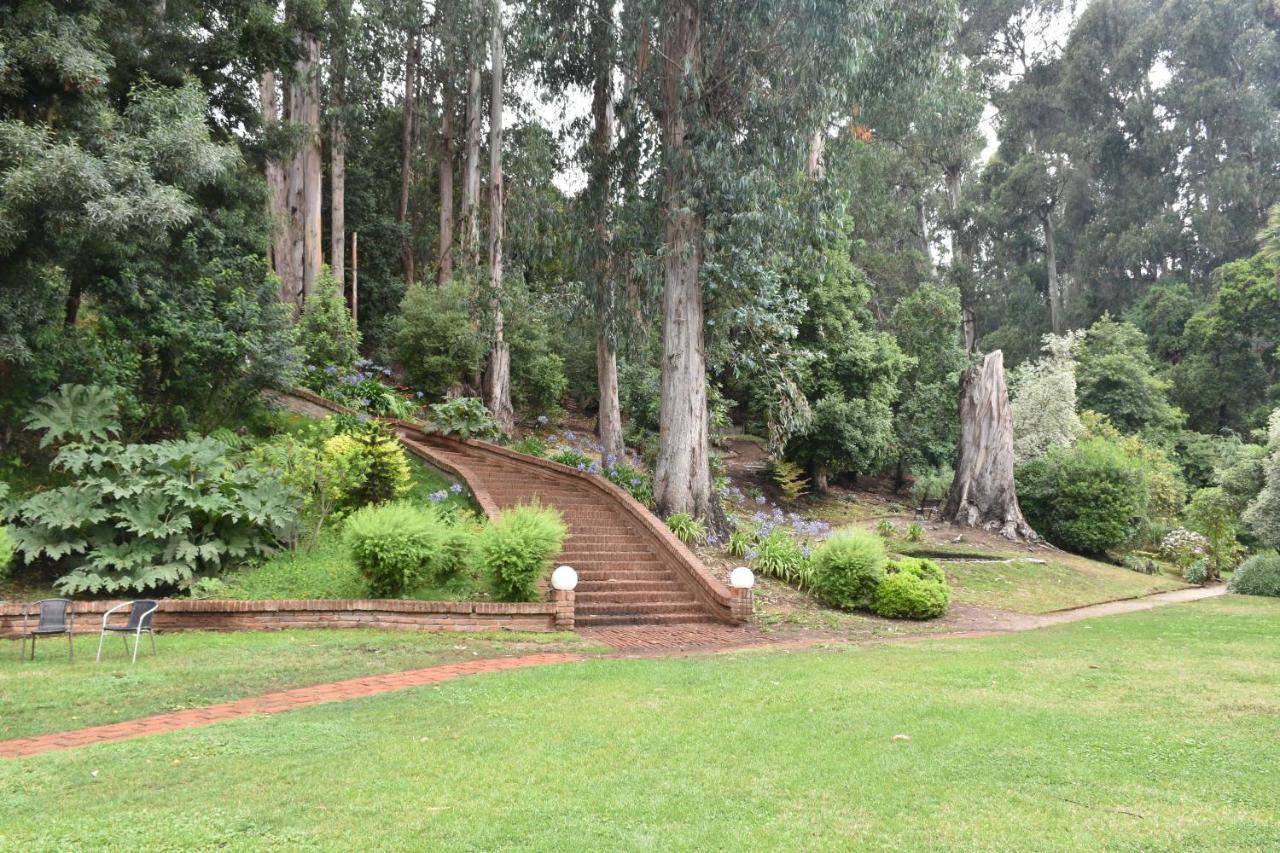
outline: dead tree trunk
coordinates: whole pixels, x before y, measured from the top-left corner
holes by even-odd
[[[504,191],[502,165],[503,119],[502,111],[504,47],[501,14],[501,0],[492,1],[490,124],[490,185],[489,261],[490,283],[490,304],[494,326],[494,337],[485,379],[485,402],[504,434],[510,435],[514,428],[514,416],[510,391],[510,352],[504,335],[503,286]]]
[[[961,434],[955,474],[943,515],[945,519],[960,526],[977,527],[998,532],[1009,539],[1038,540],[1037,536],[1024,519],[1018,503],[1014,478],[1013,427],[1004,374],[1002,351],[997,350],[987,355],[981,366],[972,366],[962,375],[960,404]]]

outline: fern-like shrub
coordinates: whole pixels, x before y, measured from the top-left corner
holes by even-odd
[[[761,573],[802,589],[809,588],[812,584],[812,567],[800,543],[784,528],[775,528],[755,545],[751,567]]]
[[[771,462],[770,471],[774,481],[781,493],[783,502],[788,504],[793,503],[808,492],[808,481],[803,473],[803,469],[795,463],[784,459],[777,459]]]
[[[705,540],[707,531],[705,525],[688,513],[674,513],[666,519],[667,526],[680,541],[687,545],[697,544]]]
[[[43,560],[67,570],[55,584],[66,594],[188,588],[199,574],[216,571],[232,560],[269,553],[298,514],[298,500],[279,481],[232,463],[227,446],[210,438],[125,445],[111,438],[120,430],[113,409],[100,390],[64,385],[60,392],[42,400],[27,419],[28,426],[45,431],[44,442],[62,441],[50,467],[67,476],[71,484],[40,492],[17,504],[9,513],[10,530],[17,550],[27,562]]]
[[[315,291],[306,299],[296,325],[297,339],[310,374],[319,372],[328,367],[334,367],[343,372],[349,371],[359,356],[360,333],[335,280],[328,267],[324,267],[317,279]]]
[[[363,508],[353,513],[344,524],[343,538],[357,568],[365,578],[373,596],[392,598],[401,596],[420,581],[443,574],[449,560],[446,544],[451,533],[442,520],[433,512],[407,503],[388,503]]]
[[[498,520],[490,523],[480,537],[478,547],[479,560],[490,576],[496,595],[505,601],[531,601],[538,597],[540,580],[549,571],[551,559],[560,551],[568,530],[558,511],[535,504],[518,506],[504,511]]]
[[[832,536],[819,545],[812,555],[813,588],[817,595],[828,604],[848,610],[869,608],[884,572],[886,561],[884,545],[880,537],[861,531],[845,531]]]
[[[1280,597],[1280,554],[1260,554],[1252,557],[1242,563],[1233,573],[1228,583],[1228,591],[1237,594]],[[4,557],[0,552],[0,562]]]
[[[927,619],[943,615],[949,602],[950,592],[944,573],[938,565],[930,560],[906,557],[886,564],[885,574],[877,586],[873,601],[873,609],[876,614],[886,618]]]

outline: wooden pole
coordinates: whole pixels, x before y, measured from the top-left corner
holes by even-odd
[[[358,323],[358,232],[353,232],[351,238],[351,297],[350,301],[352,320]]]

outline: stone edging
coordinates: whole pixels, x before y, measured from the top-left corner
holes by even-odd
[[[574,592],[553,591],[552,601],[521,603],[376,599],[263,600],[259,601],[162,599],[153,621],[157,631],[198,630],[275,630],[287,628],[329,628],[362,627],[386,629],[459,631],[499,629],[538,632],[573,630]],[[75,634],[92,634],[100,631],[104,611],[123,602],[116,600],[74,601],[73,608]],[[0,604],[0,637],[19,637],[25,604]],[[114,615],[112,625],[124,622],[124,610]]]

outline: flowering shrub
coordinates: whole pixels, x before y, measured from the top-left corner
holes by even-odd
[[[775,528],[766,536],[758,540],[752,552],[751,566],[760,573],[780,580],[801,589],[812,587],[813,575],[808,552],[786,528]]]
[[[1161,543],[1161,553],[1180,568],[1184,570],[1192,563],[1201,558],[1208,552],[1209,542],[1205,536],[1184,528],[1176,528],[1167,533]]]

